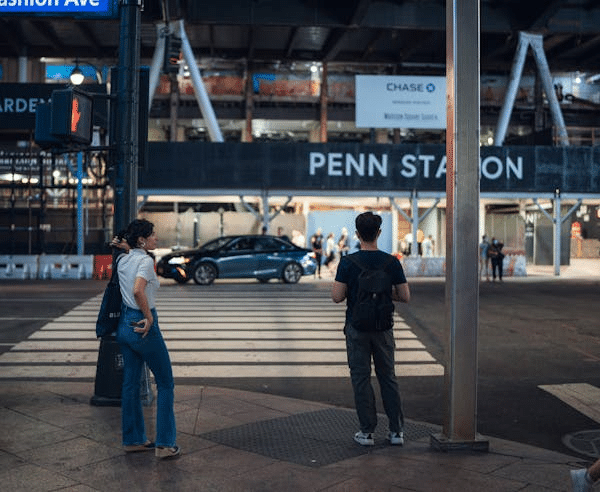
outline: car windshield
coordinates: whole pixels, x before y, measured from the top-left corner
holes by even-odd
[[[206,251],[214,251],[219,249],[224,245],[231,241],[231,237],[222,237],[209,242],[202,246],[200,249]]]

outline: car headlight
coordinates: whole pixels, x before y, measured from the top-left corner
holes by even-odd
[[[175,265],[189,263],[190,259],[189,257],[174,257],[168,260],[168,264],[173,265]]]

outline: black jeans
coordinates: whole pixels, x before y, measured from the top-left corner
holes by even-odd
[[[496,279],[496,271],[498,271],[498,276],[500,280],[502,280],[503,274],[503,258],[504,258],[501,254],[491,258],[493,279]]]
[[[392,329],[375,332],[361,332],[347,325],[345,330],[348,362],[350,369],[351,379],[354,392],[355,404],[361,431],[365,433],[373,433],[377,424],[377,417],[375,396],[371,381],[371,357],[375,367],[375,371],[379,384],[385,412],[388,417],[390,432],[403,432],[404,420],[398,386],[395,374],[395,341]]]

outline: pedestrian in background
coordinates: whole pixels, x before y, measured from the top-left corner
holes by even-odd
[[[337,247],[339,254],[340,258],[348,254],[350,247],[348,232],[347,228],[343,227],[340,238],[338,240]]]
[[[319,278],[321,278],[321,266],[323,254],[323,238],[322,229],[318,228],[315,234],[311,237],[311,246],[312,250],[315,255],[315,259],[317,263],[317,273]]]
[[[425,257],[432,257],[433,255],[433,240],[431,235],[428,235],[424,240],[422,244],[423,252]]]
[[[330,232],[327,237],[325,251],[325,259],[324,264],[328,269],[331,274],[333,265],[335,259],[336,253],[336,245],[334,237],[335,237],[333,232]]]
[[[361,244],[359,252],[341,258],[331,292],[331,298],[336,304],[346,300],[347,304],[344,331],[346,338],[347,354],[357,413],[361,430],[355,434],[354,440],[364,446],[374,445],[373,434],[377,424],[377,415],[374,390],[371,384],[371,360],[373,360],[385,411],[388,417],[389,427],[388,439],[392,445],[402,445],[404,441],[404,422],[399,391],[395,373],[395,341],[392,327],[394,318],[389,319],[388,329],[377,331],[359,331],[353,324],[353,310],[359,294],[359,280],[362,270],[359,264],[363,264],[370,269],[383,269],[390,283],[390,296],[392,301],[409,303],[410,292],[402,266],[398,259],[378,249],[377,240],[381,232],[382,217],[371,212],[366,212],[357,216],[355,221],[357,234]]]
[[[488,255],[489,242],[485,233],[482,237],[482,241],[479,245],[480,258],[479,256],[479,268],[480,280],[485,269],[486,281],[489,282],[489,265],[490,259]]]
[[[491,260],[493,281],[496,282],[496,274],[498,273],[499,282],[503,282],[503,260],[505,255],[502,252],[504,244],[497,239],[493,237],[491,243],[488,247],[488,253],[487,255]]]
[[[176,444],[176,428],[174,412],[174,382],[169,354],[158,325],[158,318],[155,306],[156,292],[160,285],[154,266],[154,258],[148,253],[157,247],[157,237],[153,224],[144,219],[131,221],[125,234],[126,244],[117,245],[129,252],[118,261],[118,273],[123,302],[117,334],[117,340],[120,346],[123,359],[123,377],[121,410],[122,418],[122,439],[125,452],[154,450],[157,458],[174,458],[180,454],[180,449]],[[156,442],[152,442],[147,438],[141,399],[140,383],[144,362],[148,365],[154,376],[157,385]]]

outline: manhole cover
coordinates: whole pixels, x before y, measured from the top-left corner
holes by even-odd
[[[578,453],[595,458],[600,457],[600,430],[596,429],[597,430],[585,430],[565,435],[562,440],[567,447]]]

